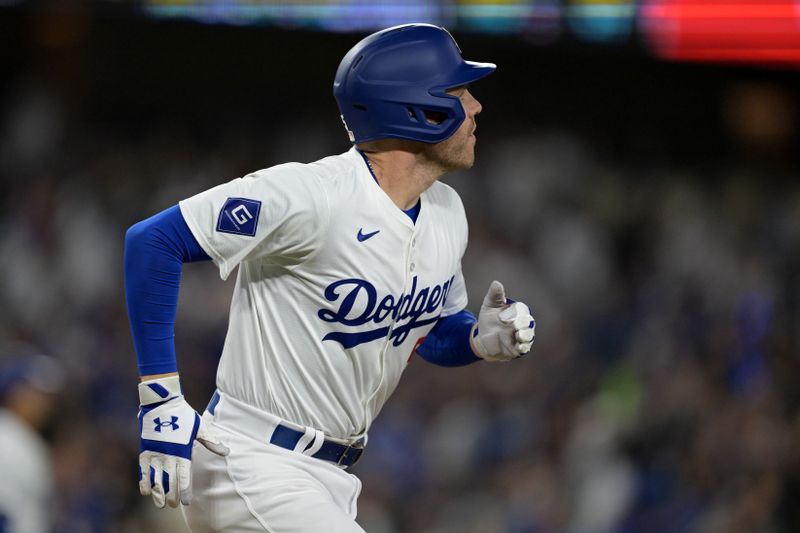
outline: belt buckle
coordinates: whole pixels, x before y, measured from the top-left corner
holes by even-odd
[[[360,450],[362,454],[364,448],[362,443],[358,443],[351,445],[346,445],[344,450],[341,454],[336,464],[337,466],[341,466],[343,461],[350,451],[355,449]],[[359,455],[349,466],[354,465],[360,458],[361,454]]]

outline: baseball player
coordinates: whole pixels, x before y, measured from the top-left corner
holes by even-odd
[[[54,479],[49,447],[40,433],[50,422],[64,383],[64,372],[58,361],[27,346],[13,345],[0,348],[0,469],[4,479],[0,486],[0,533],[47,533],[53,529],[53,504],[55,500]]]
[[[468,62],[447,30],[425,23],[389,28],[366,37],[345,55],[335,75],[334,93],[353,148],[309,164],[289,163],[262,170],[205,191],[131,227],[126,235],[125,274],[128,311],[140,370],[140,493],[151,496],[158,507],[181,503],[192,531],[362,532],[355,520],[360,481],[346,470],[364,453],[368,431],[414,353],[437,365],[456,366],[481,361],[510,361],[530,351],[535,325],[527,305],[507,300],[501,283],[492,281],[477,318],[466,310],[467,296],[460,265],[467,243],[467,220],[458,193],[437,179],[448,171],[472,167],[474,159],[476,118],[482,108],[467,86],[495,71],[495,64]],[[202,417],[183,399],[172,339],[182,263],[212,259],[224,280],[238,267],[227,334],[217,374],[217,389]]]

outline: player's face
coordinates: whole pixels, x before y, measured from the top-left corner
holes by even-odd
[[[475,148],[476,138],[474,134],[476,127],[475,117],[481,112],[482,107],[479,101],[470,93],[466,87],[459,87],[446,92],[460,98],[466,117],[460,127],[451,137],[444,141],[430,146],[430,158],[449,171],[469,168],[473,166],[475,157]]]

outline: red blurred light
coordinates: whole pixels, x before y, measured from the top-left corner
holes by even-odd
[[[645,37],[656,55],[668,59],[759,63],[800,67],[800,10],[796,1],[784,0],[771,0],[763,3],[739,0],[650,0],[645,2],[640,11],[640,21]]]

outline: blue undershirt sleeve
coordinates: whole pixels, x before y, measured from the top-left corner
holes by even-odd
[[[466,309],[461,312],[439,319],[433,328],[416,351],[424,360],[437,365],[450,367],[463,366],[481,360],[472,350],[470,343],[470,330],[477,321],[476,317]]]
[[[126,300],[129,320],[138,362],[140,375],[168,373],[177,371],[177,365],[174,341],[174,327],[182,267],[183,263],[210,260],[191,232],[182,215],[179,206],[176,205],[130,227],[125,236],[124,271]]]

